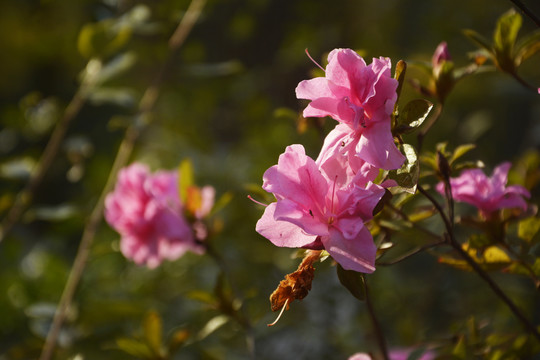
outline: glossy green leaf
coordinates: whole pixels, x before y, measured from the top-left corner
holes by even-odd
[[[193,167],[192,163],[190,159],[184,159],[180,164],[179,169],[178,167],[179,195],[182,203],[186,203],[188,196],[188,188],[194,185],[194,174]]]
[[[399,60],[396,65],[394,76],[394,77],[398,82],[398,86],[396,90],[397,96],[396,102],[394,108],[394,114],[395,116],[403,84],[404,83],[407,66],[406,62],[402,60]]]
[[[389,171],[388,178],[396,181],[399,187],[390,189],[395,192],[405,191],[411,193],[415,193],[419,175],[419,161],[414,147],[408,144],[404,144],[400,146],[402,153],[404,153],[406,157],[406,161],[400,169],[394,170]]]
[[[432,103],[424,99],[415,99],[406,104],[403,109],[400,113],[399,118],[399,124],[397,129],[397,132],[404,134],[409,133],[413,131],[417,128],[422,125],[425,120],[433,107]]]
[[[337,273],[340,283],[347,288],[352,295],[359,300],[364,301],[366,297],[365,290],[365,281],[363,276],[361,273],[351,270],[345,270],[341,265],[337,264]]]

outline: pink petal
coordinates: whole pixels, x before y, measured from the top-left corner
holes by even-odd
[[[354,51],[350,49],[335,49],[328,55],[328,64],[326,70],[326,78],[336,85],[348,88],[351,86],[351,82],[354,78],[354,74],[366,66],[365,61]]]
[[[364,130],[357,147],[357,155],[368,163],[382,169],[389,170],[400,168],[406,159],[404,155],[397,149],[392,136],[390,128],[390,123],[383,122],[372,125]]]
[[[376,246],[375,246],[370,232],[364,227],[359,233],[357,238],[353,240],[349,240],[343,237],[340,231],[335,229],[330,229],[330,236],[322,238],[323,244],[334,260],[338,262],[345,270],[352,270],[365,273],[372,273],[375,269]]]
[[[288,199],[284,199],[277,202],[274,214],[275,221],[287,221],[299,227],[304,230],[306,234],[323,236],[328,235],[328,225],[321,217],[320,211],[316,208],[310,209],[303,208],[297,203]]]
[[[271,241],[274,245],[282,247],[301,247],[313,243],[317,237],[316,235],[308,235],[303,232],[301,228],[287,221],[276,221],[274,215],[276,203],[272,203],[267,206],[262,217],[258,221],[256,225],[256,231],[263,236]]]

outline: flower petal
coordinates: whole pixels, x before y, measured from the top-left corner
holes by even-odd
[[[335,229],[330,229],[330,236],[321,238],[326,249],[335,261],[337,261],[345,270],[352,270],[365,273],[372,273],[375,269],[376,246],[373,241],[371,234],[367,228],[363,227],[356,238],[353,240],[346,239],[340,231]]]
[[[266,207],[263,215],[256,224],[256,231],[263,236],[271,241],[274,245],[282,247],[301,247],[313,243],[317,237],[316,235],[309,235],[304,233],[301,228],[287,221],[279,221],[275,220],[274,215],[276,203],[272,203]]]

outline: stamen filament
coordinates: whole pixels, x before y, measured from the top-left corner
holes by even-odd
[[[287,306],[289,299],[286,299],[286,300],[278,316],[275,321],[270,324],[267,324],[268,327],[275,325],[280,319],[284,311],[287,307]]]
[[[307,48],[306,47],[305,52],[310,60],[318,67],[325,72],[325,69],[313,59],[309,53]]]
[[[268,205],[258,201],[251,197],[251,195],[247,195],[247,198],[254,202],[255,203],[261,205],[265,207],[269,206]]]

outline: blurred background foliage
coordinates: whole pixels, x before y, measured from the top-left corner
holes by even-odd
[[[263,209],[247,199],[248,193],[262,199],[260,188],[262,175],[289,143],[302,143],[314,158],[333,123],[298,117],[305,104],[296,99],[294,90],[299,81],[311,77],[316,68],[303,52],[306,47],[317,62],[324,63],[326,54],[337,46],[358,49],[366,58],[388,56],[394,61],[429,61],[436,46],[446,40],[457,67],[469,64],[467,54],[477,49],[460,31],[468,28],[490,38],[498,17],[512,6],[509,1],[476,0],[472,1],[337,0],[330,2],[299,0],[210,0],[166,76],[157,105],[150,115],[152,122],[139,139],[132,159],[148,163],[153,169],[177,167],[184,158],[192,159],[199,185],[212,184],[220,195],[230,191],[235,197],[220,214],[224,230],[211,240],[227,265],[231,281],[224,286],[242,299],[244,313],[252,322],[257,359],[345,359],[354,352],[374,350],[375,344],[365,305],[357,301],[339,283],[331,262],[318,263],[313,288],[306,300],[294,304],[275,327],[266,327],[274,318],[267,298],[285,274],[294,270],[299,260],[292,259],[293,250],[275,247],[253,230]],[[82,72],[96,55],[105,63],[125,68],[90,91],[82,108],[70,126],[59,152],[27,211],[0,246],[0,350],[0,359],[37,358],[72,264],[88,216],[101,192],[126,127],[132,122],[138,101],[166,59],[168,40],[189,4],[187,0],[137,1],[123,0],[21,0],[0,2],[0,176],[0,213],[4,216],[38,160],[56,122],[80,86]],[[210,257],[190,254],[153,270],[135,266],[119,253],[118,235],[103,223],[92,246],[90,258],[59,340],[56,359],[114,359],[131,357],[120,349],[144,338],[145,326],[162,326],[163,344],[180,347],[177,359],[249,359],[242,328],[215,309],[218,268]],[[424,253],[391,267],[381,267],[367,279],[390,347],[411,347],[432,342],[448,344],[469,331],[472,316],[484,332],[512,333],[521,326],[478,277],[437,263],[437,258]],[[467,155],[468,160],[481,160],[491,169],[503,160],[536,159],[540,144],[540,99],[508,76],[497,71],[470,76],[458,83],[446,102],[445,111],[424,142],[425,150],[434,151],[437,142],[448,141],[451,147],[474,142],[478,147]],[[494,277],[536,324],[540,323],[540,295],[526,278],[494,273]],[[540,85],[540,57],[537,53],[520,67],[520,75],[532,84]],[[401,102],[420,96],[406,83]],[[525,17],[520,35],[535,30],[535,25]],[[540,15],[540,2],[527,1],[532,11]],[[422,72],[410,67],[406,77],[423,77]],[[539,189],[534,188],[532,202],[538,203]],[[511,181],[518,183],[524,180],[515,174]]]

